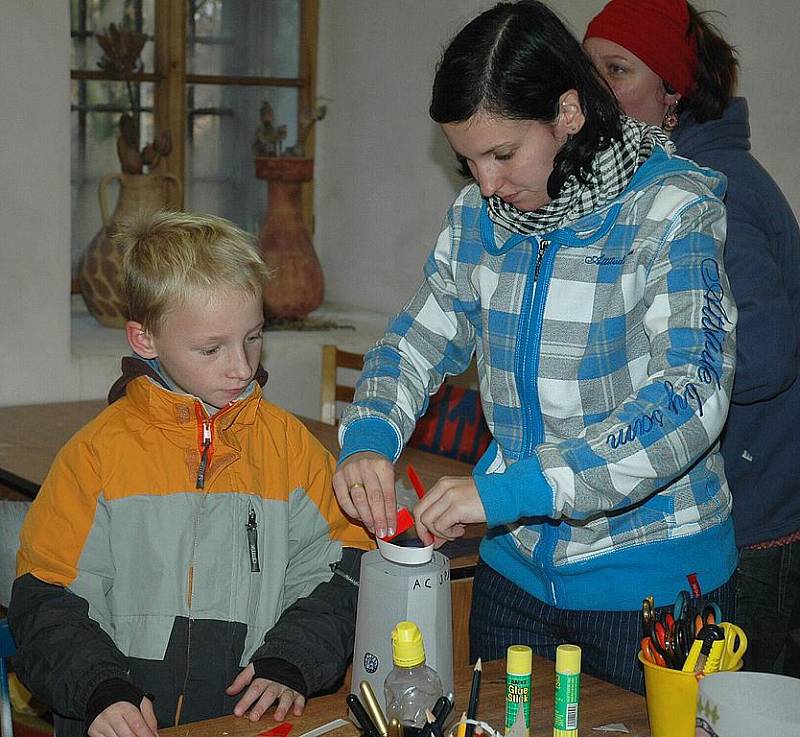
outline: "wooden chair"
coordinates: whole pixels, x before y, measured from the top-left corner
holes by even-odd
[[[352,402],[354,395],[354,385],[340,383],[339,369],[359,372],[363,369],[364,355],[338,349],[337,345],[322,345],[321,395],[321,421],[333,425],[337,424],[340,415],[339,404]]]

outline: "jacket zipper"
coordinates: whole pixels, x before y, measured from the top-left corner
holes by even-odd
[[[187,590],[187,636],[185,676],[183,686],[177,700],[174,722],[175,727],[179,724],[189,675],[191,654],[193,589],[199,518],[200,510],[193,514],[193,529],[192,552],[188,573]],[[213,422],[220,413],[211,418],[207,417],[201,403],[195,401],[195,412],[198,423],[199,446],[201,454],[196,479],[196,489],[205,490],[206,473],[214,453],[213,438]],[[205,505],[207,497],[206,491],[201,500],[201,507]]]
[[[196,479],[196,489],[204,490],[205,484],[205,477],[207,468],[213,454],[212,443],[212,428],[213,420],[200,415],[202,411],[198,404],[196,408],[201,424],[200,459]]]
[[[527,442],[523,448],[523,454],[527,456],[531,455],[535,446],[542,440],[542,424],[538,395],[538,372],[542,322],[552,264],[558,246],[550,250],[551,240],[537,239],[538,248],[534,276],[534,296],[531,311],[531,338],[522,354],[526,357],[523,363],[525,370],[522,375],[531,378],[531,382],[524,382],[529,388],[528,395],[530,399],[527,403],[526,424],[531,430],[527,437]],[[550,525],[542,525],[540,533],[540,539],[538,545],[542,554],[542,566],[553,570],[552,557],[557,541],[557,534],[550,535]],[[553,605],[557,605],[558,601],[556,593],[555,583],[551,576],[550,583]],[[539,282],[540,270],[546,266],[541,283]],[[550,256],[545,264],[545,255]]]
[[[539,240],[538,245],[538,250],[536,263],[534,277],[534,281],[537,282],[539,275],[542,262],[544,255],[547,249],[550,244],[550,240]]]
[[[250,563],[250,572],[255,573],[260,572],[258,545],[258,534],[255,508],[251,504],[249,508],[248,519],[246,530]]]

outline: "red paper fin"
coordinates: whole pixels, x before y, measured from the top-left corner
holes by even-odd
[[[410,479],[419,499],[423,498],[425,493],[425,489],[423,484],[416,471],[411,464],[408,464],[407,469],[407,474]]]
[[[387,542],[404,533],[414,525],[414,521],[413,517],[407,508],[403,507],[398,511],[397,520],[397,530],[393,535],[380,538]]]
[[[267,730],[258,733],[257,737],[287,737],[293,726],[289,721],[285,721]]]

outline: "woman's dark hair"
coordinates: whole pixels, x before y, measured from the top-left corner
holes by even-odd
[[[597,153],[621,138],[620,113],[615,98],[584,53],[578,41],[553,12],[540,2],[524,0],[514,3],[500,3],[475,18],[458,33],[446,49],[438,66],[433,86],[430,117],[439,124],[464,122],[479,111],[509,119],[538,121],[550,124],[557,118],[560,95],[572,89],[577,91],[586,122],[577,134],[570,136],[557,155],[547,186],[549,197],[555,198],[568,178],[574,174],[583,184],[587,182],[592,160]],[[465,161],[459,157],[462,175],[472,177]]]
[[[698,122],[703,122],[721,117],[736,89],[738,73],[738,62],[736,58],[736,50],[724,39],[719,31],[707,18],[708,13],[696,10],[691,4],[687,3],[689,14],[689,25],[687,35],[694,40],[697,52],[698,64],[693,87],[689,95],[681,100],[678,108],[679,112],[687,112]]]

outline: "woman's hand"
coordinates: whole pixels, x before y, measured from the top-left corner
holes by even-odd
[[[465,523],[486,522],[486,515],[475,483],[472,477],[443,477],[429,490],[413,510],[418,535],[425,545],[435,542],[437,548],[444,542],[463,536]]]
[[[275,721],[282,721],[291,708],[294,717],[302,715],[306,700],[303,695],[280,683],[262,678],[254,678],[255,672],[252,662],[238,674],[236,678],[226,690],[226,694],[233,695],[239,694],[247,685],[248,688],[234,707],[234,715],[238,717],[242,716],[249,710],[248,718],[253,722],[258,721],[272,704],[277,702],[274,717]]]
[[[393,534],[396,528],[396,502],[394,466],[386,457],[373,452],[360,452],[348,457],[337,470],[333,477],[333,485],[336,496],[345,514],[356,519],[360,519],[369,530],[378,537],[382,537]]]
[[[102,711],[93,721],[87,731],[89,737],[158,737],[157,722],[152,703],[148,698],[144,696],[139,708],[129,702],[121,701],[113,704]]]

